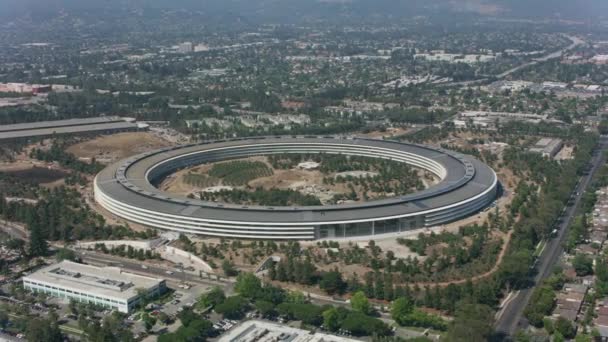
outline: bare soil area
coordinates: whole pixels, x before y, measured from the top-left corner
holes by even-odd
[[[172,145],[171,143],[150,132],[130,132],[128,133],[123,133],[101,136],[94,139],[78,143],[69,147],[67,152],[71,153],[83,160],[90,160],[94,157],[98,162],[105,163],[110,163],[133,155],[160,148]]]

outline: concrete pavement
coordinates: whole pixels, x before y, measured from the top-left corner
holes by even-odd
[[[231,281],[227,280],[218,281],[210,279],[202,278],[195,274],[175,270],[175,269],[133,259],[118,257],[90,251],[76,251],[77,255],[84,261],[88,263],[104,266],[111,265],[117,266],[132,273],[148,276],[160,277],[176,283],[186,282],[196,284],[208,286],[219,286],[223,288],[226,293],[232,293],[234,285]],[[143,269],[142,265],[146,266]]]

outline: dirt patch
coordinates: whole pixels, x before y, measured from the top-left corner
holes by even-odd
[[[90,160],[94,157],[98,162],[105,163],[110,163],[134,155],[148,151],[172,145],[171,143],[150,132],[131,132],[129,133],[121,133],[103,136],[90,140],[78,143],[69,147],[67,151],[73,154],[83,160]]]
[[[265,189],[275,188],[284,189],[295,189],[316,184],[316,185],[320,185],[324,176],[320,171],[292,169],[290,170],[274,170],[274,175],[256,179],[250,182],[250,186],[254,187],[261,187]]]
[[[574,146],[564,146],[555,157],[556,160],[569,160],[574,158]]]

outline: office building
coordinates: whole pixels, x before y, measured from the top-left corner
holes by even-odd
[[[127,313],[137,306],[143,295],[153,296],[162,294],[166,288],[165,280],[128,273],[116,267],[99,267],[67,261],[61,262],[41,269],[23,278],[24,289],[34,292],[41,292],[51,296],[104,307]]]
[[[189,42],[185,42],[180,44],[179,43],[178,51],[181,53],[190,53],[194,51],[194,48],[193,43]]]
[[[561,139],[542,138],[528,151],[542,154],[545,157],[552,158],[563,148],[563,143]]]

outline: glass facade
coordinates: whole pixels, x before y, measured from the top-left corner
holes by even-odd
[[[323,225],[318,228],[318,238],[321,239],[344,238],[370,235],[368,236],[391,233],[395,233],[409,230],[424,227],[424,216],[420,215],[419,216],[407,218],[384,220],[369,222]]]

